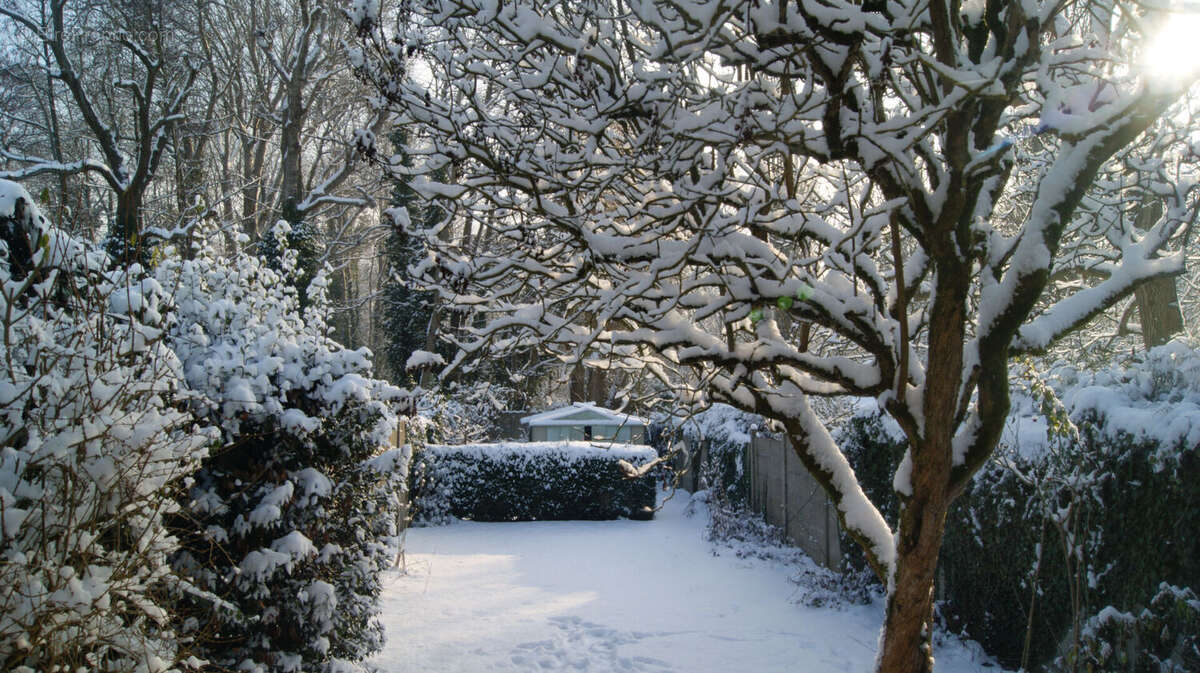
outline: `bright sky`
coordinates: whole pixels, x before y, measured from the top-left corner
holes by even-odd
[[[1200,3],[1190,3],[1181,7],[1181,11],[1172,14],[1153,37],[1143,59],[1143,63],[1151,77],[1165,81],[1178,80],[1195,76],[1200,70]]]

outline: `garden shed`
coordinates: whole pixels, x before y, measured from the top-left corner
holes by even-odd
[[[585,402],[577,402],[566,406],[521,418],[520,423],[528,428],[528,441],[608,441],[637,444],[645,443],[647,422],[643,419]]]

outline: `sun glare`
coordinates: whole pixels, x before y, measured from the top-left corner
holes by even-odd
[[[1173,14],[1150,40],[1149,46],[1145,53],[1143,62],[1148,74],[1157,80],[1177,82],[1200,75],[1200,13],[1189,12]]]

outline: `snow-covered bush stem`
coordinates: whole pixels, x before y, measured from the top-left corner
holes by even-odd
[[[187,498],[187,516],[179,518],[185,549],[175,557],[176,566],[202,589],[221,598],[216,612],[205,598],[180,600],[183,631],[198,638],[204,656],[218,665],[252,671],[345,671],[382,646],[382,631],[375,619],[379,573],[391,561],[399,494],[409,459],[403,448],[380,454],[397,422],[391,406],[403,392],[371,377],[369,351],[345,349],[328,338],[326,278],[320,273],[307,288],[308,307],[302,312],[294,281],[297,253],[286,245],[287,226],[281,223],[274,231],[277,256],[272,264],[245,254],[222,260],[205,248],[188,260],[169,254],[156,270],[158,280],[175,293],[168,340],[180,357],[188,383],[205,398],[197,412],[220,428],[224,445],[204,463]]]
[[[0,668],[9,671],[135,671],[153,673],[172,669],[181,655],[163,598],[176,583],[167,557],[178,548],[162,519],[176,511],[176,485],[197,466],[213,436],[196,428],[193,417],[180,407],[188,399],[178,361],[161,341],[161,288],[135,266],[125,271],[108,271],[104,254],[50,226],[38,212],[31,197],[16,184],[0,180],[0,225],[5,243],[0,250],[0,324],[6,348],[0,367]]]

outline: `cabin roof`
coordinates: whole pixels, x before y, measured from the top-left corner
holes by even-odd
[[[642,418],[632,415],[601,407],[589,402],[576,402],[569,405],[520,418],[521,425],[538,426],[610,425],[625,426],[646,426],[647,422]]]

